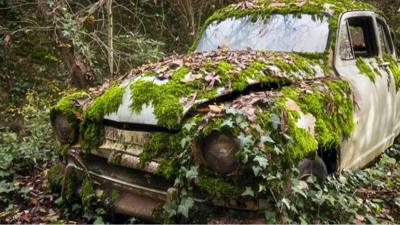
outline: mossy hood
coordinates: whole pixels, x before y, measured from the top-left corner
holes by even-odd
[[[272,90],[301,81],[331,76],[324,55],[319,55],[320,60],[314,55],[303,55],[291,53],[282,53],[263,51],[222,51],[206,52],[202,53],[198,52],[186,55],[175,55],[165,58],[157,63],[149,64],[133,70],[121,80],[120,86],[124,91],[123,95],[115,95],[116,99],[110,99],[108,101],[121,102],[120,106],[114,111],[104,115],[105,119],[118,122],[153,125],[170,129],[180,129],[183,117],[193,109],[200,105],[230,94],[248,91],[255,87],[267,90]],[[96,107],[103,107],[98,103]],[[102,95],[107,95],[107,91]]]

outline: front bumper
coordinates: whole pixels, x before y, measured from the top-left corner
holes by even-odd
[[[114,192],[118,193],[117,198],[113,201],[111,206],[107,206],[115,213],[139,218],[148,221],[154,221],[155,217],[154,212],[161,208],[164,204],[172,199],[176,192],[172,184],[161,177],[154,174],[154,166],[157,167],[156,163],[137,170],[138,165],[134,163],[128,164],[125,161],[125,166],[115,165],[123,162],[111,162],[102,157],[89,154],[84,156],[78,148],[71,148],[67,158],[66,172],[71,171],[80,178],[88,174],[96,187],[102,190],[106,193]],[[219,215],[208,222],[225,223],[266,223],[261,213],[261,209],[265,210],[265,206],[257,205],[252,204],[252,208],[237,206],[233,204],[220,201],[212,201],[213,205],[224,209],[230,213],[228,214],[241,215],[234,219],[228,216]],[[199,198],[193,198],[196,205],[202,207],[207,207],[208,203],[205,199]],[[129,161],[135,161],[135,157],[131,157]],[[102,155],[97,152],[96,155]]]

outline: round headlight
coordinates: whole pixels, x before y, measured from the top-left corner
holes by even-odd
[[[73,128],[69,122],[67,117],[64,114],[57,112],[52,119],[52,124],[56,135],[58,140],[61,144],[72,144],[75,140],[75,133]]]
[[[205,161],[208,166],[219,174],[226,175],[233,172],[237,169],[239,164],[235,156],[239,148],[239,146],[235,139],[230,135],[223,133],[214,132],[210,135],[204,139],[202,146],[202,153]]]

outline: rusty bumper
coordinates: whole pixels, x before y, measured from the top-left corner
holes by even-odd
[[[112,165],[104,158],[96,156],[82,156],[79,150],[75,149],[70,149],[68,157],[66,170],[73,170],[77,176],[82,176],[85,174],[89,174],[95,186],[107,193],[117,192],[118,196],[113,202],[111,208],[113,212],[124,215],[133,216],[148,221],[154,221],[154,211],[160,208],[168,201],[170,201],[176,190],[172,188],[172,184],[160,177],[149,173],[148,168],[142,168],[142,171],[120,166]],[[222,215],[212,219],[208,222],[215,223],[245,223],[265,223],[264,218],[255,210],[238,209],[234,207],[227,207],[231,210],[233,210],[242,215],[243,219],[233,219]],[[200,198],[194,198],[195,204],[200,205],[204,204],[206,201]],[[220,207],[226,207],[226,205],[222,202],[213,202]]]

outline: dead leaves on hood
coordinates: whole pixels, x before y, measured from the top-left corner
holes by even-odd
[[[261,108],[257,106],[259,106],[268,105],[274,103],[274,99],[278,97],[282,97],[284,95],[283,94],[279,92],[275,92],[270,91],[266,92],[258,92],[252,93],[248,95],[242,96],[233,101],[232,106],[234,108],[239,110],[247,117],[249,121],[254,122],[256,121],[257,117],[257,112],[261,112]]]
[[[211,86],[220,83],[220,77],[215,72],[215,70],[209,68],[205,68],[204,64],[207,63],[215,67],[220,61],[225,61],[235,67],[235,70],[229,71],[234,75],[238,75],[239,72],[249,67],[250,63],[257,61],[265,62],[268,66],[264,70],[271,76],[283,77],[282,73],[277,67],[272,65],[274,62],[267,59],[279,58],[293,64],[294,60],[288,53],[277,53],[261,51],[253,51],[249,50],[243,51],[235,51],[217,50],[219,51],[203,52],[197,52],[185,55],[173,55],[165,58],[158,62],[145,65],[134,70],[123,78],[131,80],[147,72],[152,71],[155,73],[158,79],[163,80],[172,78],[172,72],[180,69],[186,67],[190,69],[190,74],[188,74],[180,81],[183,83],[189,83],[201,78]]]

